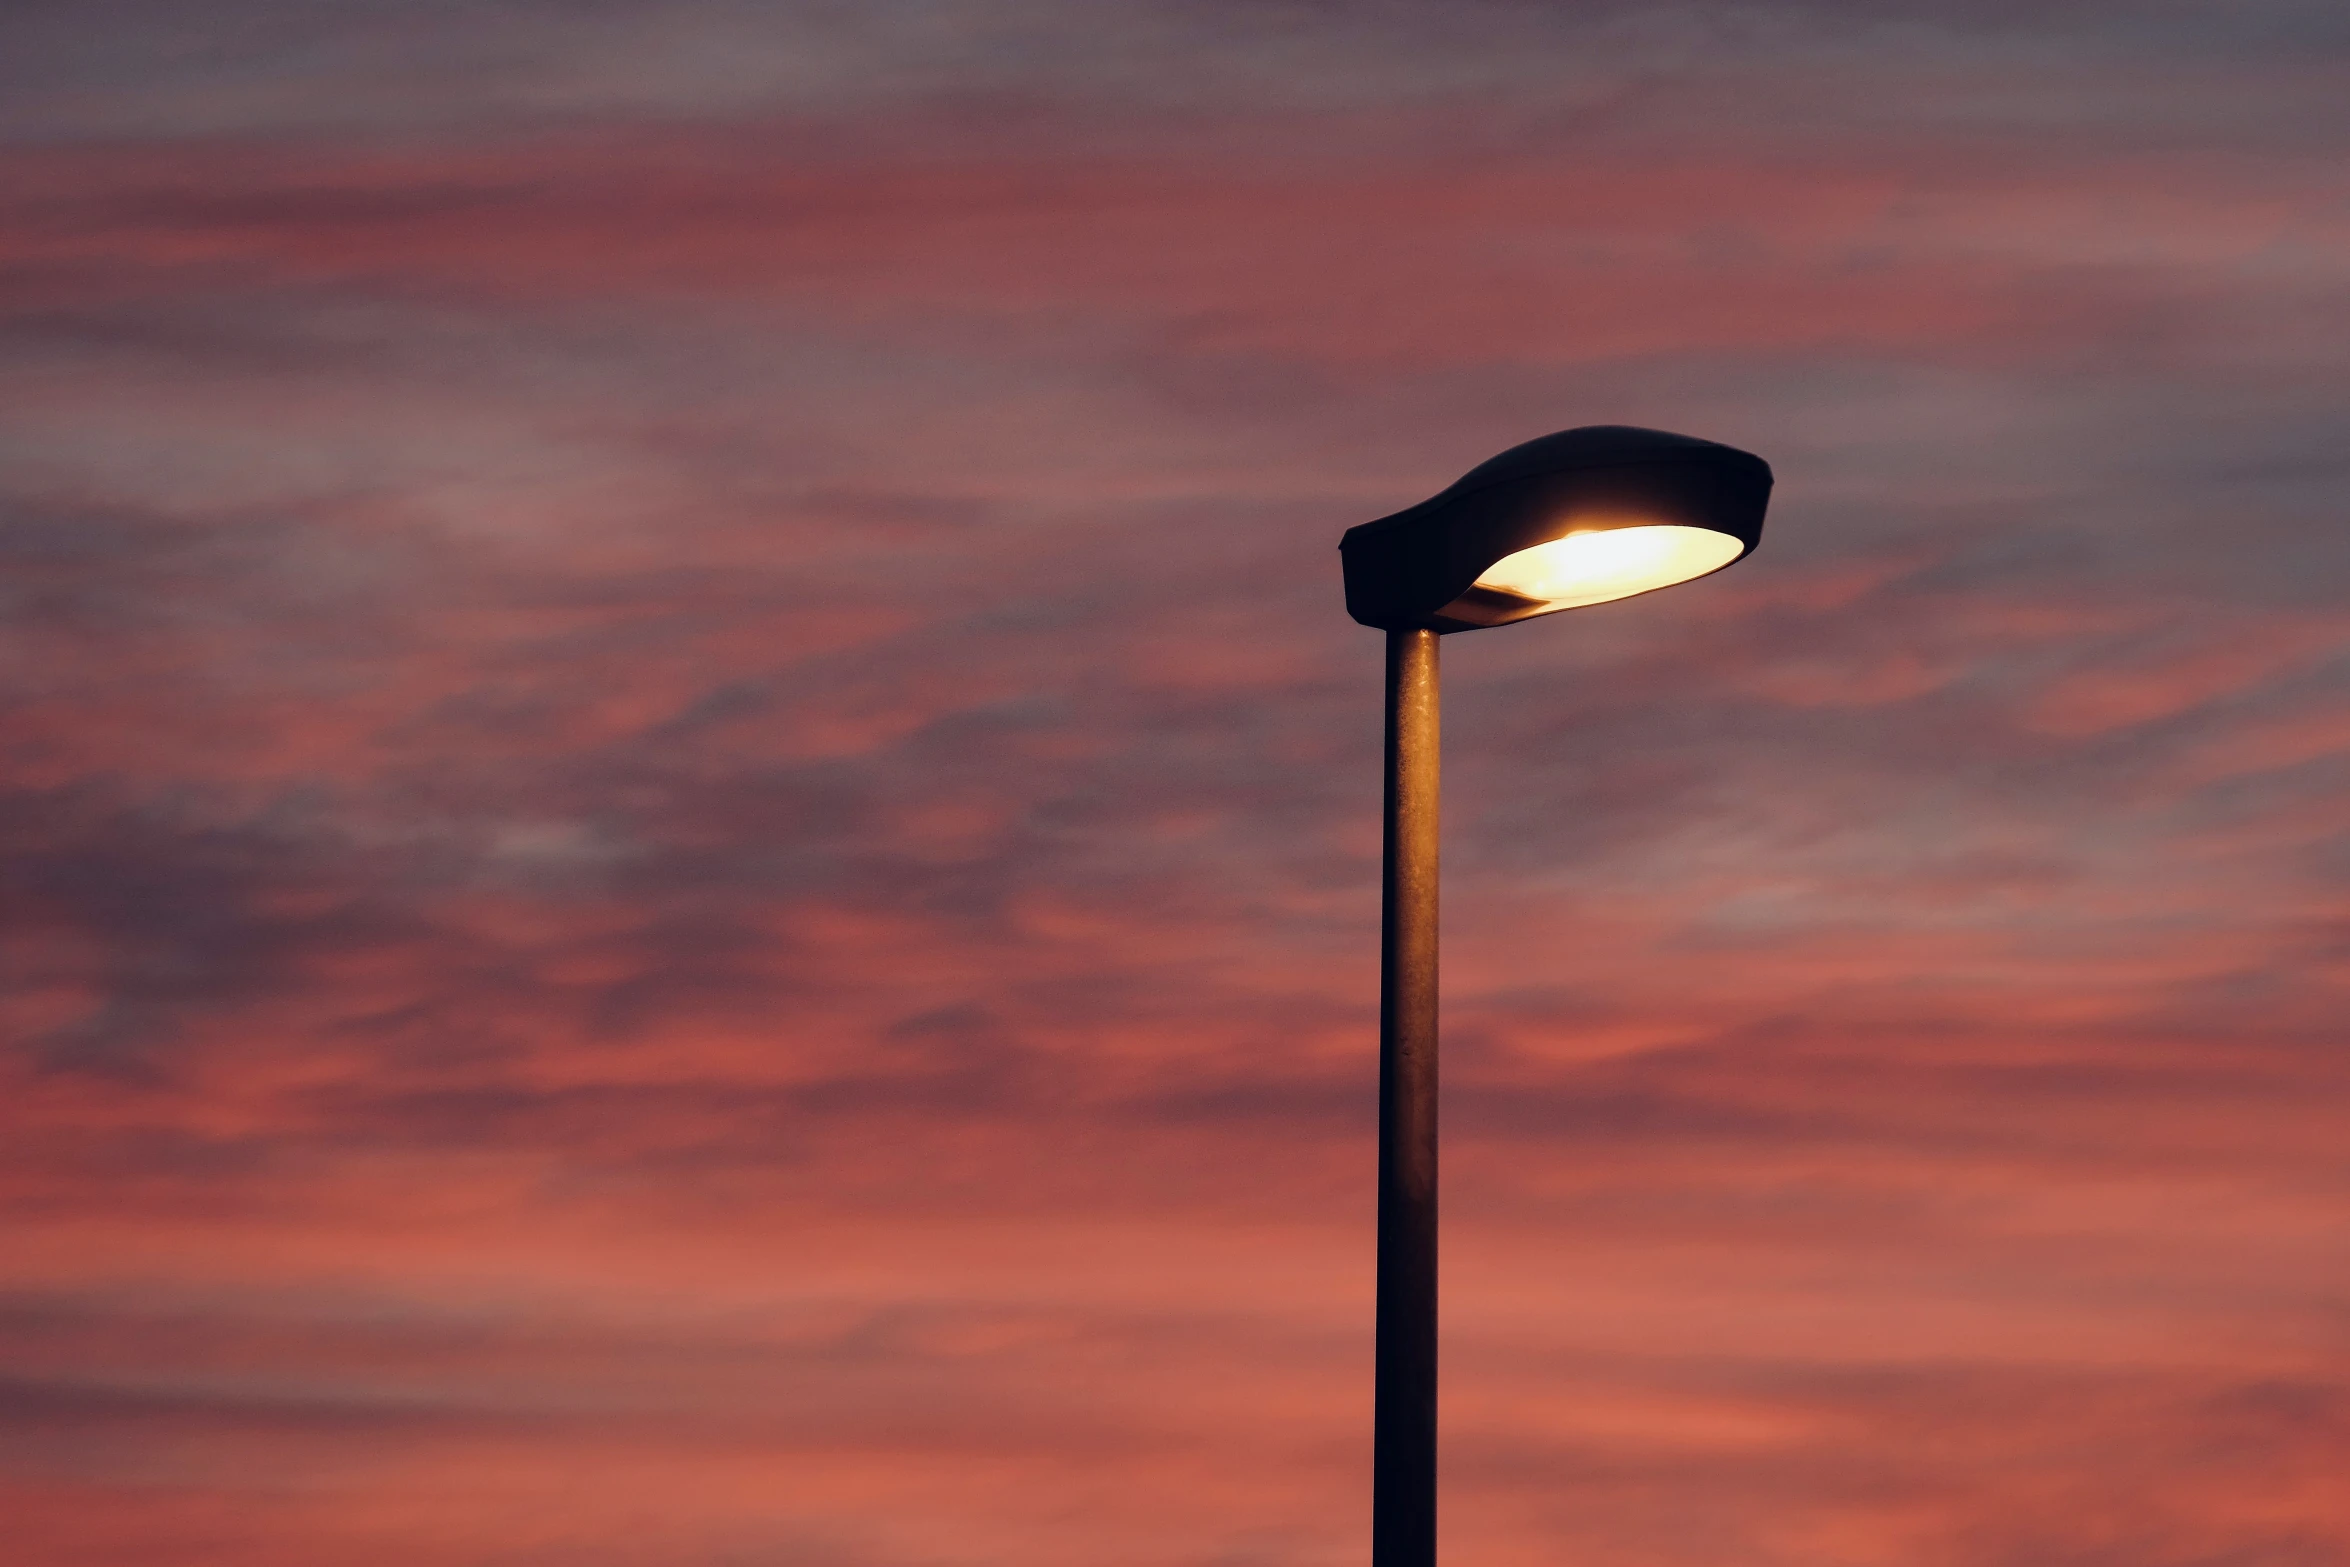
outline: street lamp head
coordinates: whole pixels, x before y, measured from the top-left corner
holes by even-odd
[[[1741,450],[1694,438],[1625,426],[1588,426],[1531,440],[1482,463],[1439,494],[1411,508],[1348,530],[1341,541],[1348,611],[1363,624],[1393,630],[1428,629],[1443,633],[1494,626],[1650,591],[1718,570],[1747,555],[1758,543],[1773,475],[1765,462]]]

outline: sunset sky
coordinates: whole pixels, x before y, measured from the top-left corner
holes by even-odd
[[[0,1561],[24,1567],[1354,1567],[1368,1556],[1380,638],[1343,614],[1336,539],[1517,441],[1580,423],[1649,424],[1759,452],[1779,475],[1762,549],[1732,572],[1663,594],[1447,641],[1443,1553],[1451,1567],[2350,1567],[2350,9],[2337,0],[1896,5],[1337,0],[8,0],[0,9],[0,965]]]

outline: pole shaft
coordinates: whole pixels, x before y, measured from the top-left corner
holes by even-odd
[[[1439,690],[1438,634],[1419,629],[1389,631],[1387,649],[1374,1486],[1373,1567],[1433,1567],[1436,1553],[1437,1057]]]

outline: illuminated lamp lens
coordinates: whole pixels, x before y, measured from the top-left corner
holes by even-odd
[[[1705,528],[1658,524],[1579,532],[1513,553],[1492,565],[1477,579],[1476,586],[1543,601],[1550,609],[1565,609],[1611,601],[1692,579],[1727,565],[1741,553],[1744,545],[1732,536]]]

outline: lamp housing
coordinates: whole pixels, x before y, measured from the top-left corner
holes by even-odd
[[[1750,553],[1759,541],[1773,475],[1761,458],[1719,443],[1630,426],[1586,426],[1530,440],[1480,464],[1437,495],[1405,510],[1347,530],[1341,543],[1348,611],[1359,623],[1390,630],[1429,629],[1444,633],[1495,626],[1654,590],[1719,570]]]

